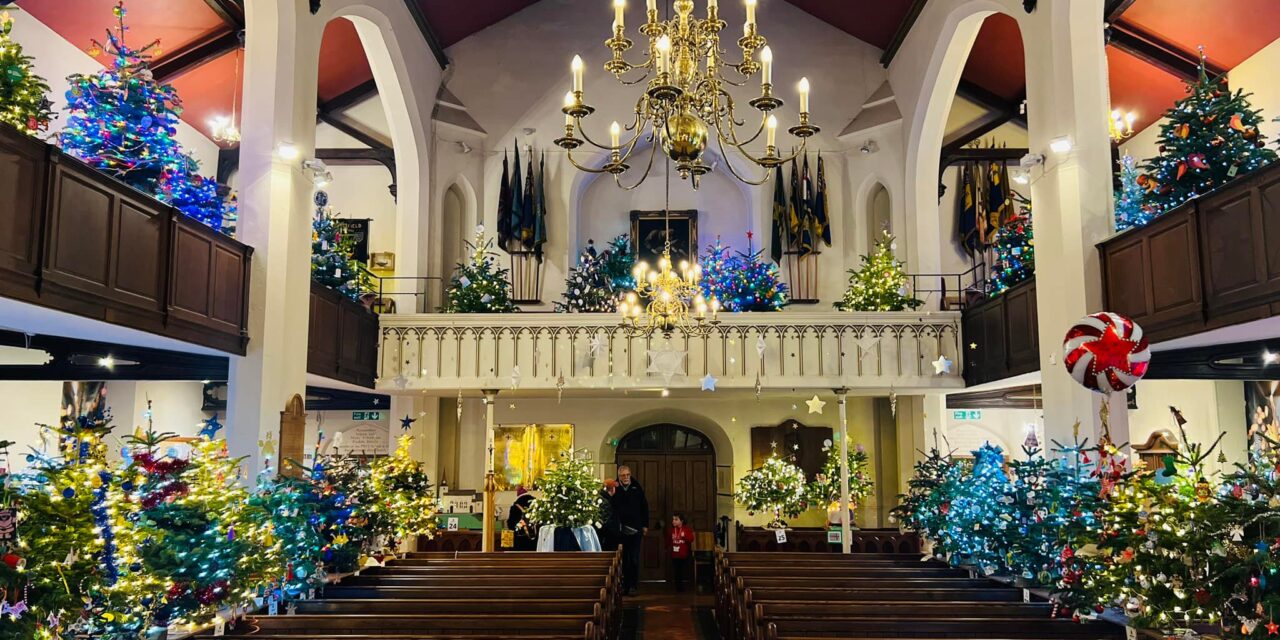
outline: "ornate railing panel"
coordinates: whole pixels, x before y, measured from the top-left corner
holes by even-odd
[[[381,316],[379,387],[386,389],[417,389],[441,391],[483,388],[566,389],[699,388],[705,375],[715,376],[717,388],[748,388],[835,387],[893,389],[962,387],[959,351],[960,315],[955,312],[846,313],[814,312],[728,315],[709,337],[689,337],[677,331],[672,337],[628,337],[610,315],[537,313],[496,315],[459,315],[429,314]],[[943,355],[951,366],[950,373],[936,374],[934,364]]]

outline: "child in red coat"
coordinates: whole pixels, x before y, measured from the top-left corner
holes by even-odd
[[[683,586],[686,574],[689,570],[692,563],[692,547],[695,537],[693,529],[685,524],[682,514],[677,513],[672,516],[671,537],[671,555],[676,587],[676,591],[683,591]]]

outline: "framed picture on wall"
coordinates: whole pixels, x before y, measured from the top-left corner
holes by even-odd
[[[666,241],[667,215],[666,211],[640,211],[632,210],[631,215],[631,235],[636,251],[637,260],[643,260],[655,268],[662,254]],[[669,221],[672,262],[677,266],[683,259],[692,263],[696,262],[698,253],[697,218],[697,210],[669,211]]]

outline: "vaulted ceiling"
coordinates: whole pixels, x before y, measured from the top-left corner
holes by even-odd
[[[1280,3],[1275,0],[1218,0],[1214,2],[1193,2],[1186,0],[1106,0],[1113,33],[1108,52],[1113,106],[1138,113],[1138,127],[1148,124],[1183,93],[1182,79],[1199,46],[1204,46],[1209,62],[1217,69],[1232,68],[1280,36]],[[242,0],[133,0],[128,3],[129,42],[136,45],[160,38],[161,48],[156,56],[159,75],[176,85],[186,105],[184,119],[207,134],[211,118],[231,112],[241,63],[236,34],[243,26]],[[988,108],[999,109],[1020,101],[1025,92],[1023,47],[1015,20],[997,13],[984,22],[964,71],[962,91]],[[925,0],[881,0],[858,2],[826,0],[785,0],[796,7],[873,46],[891,51]],[[495,23],[513,16],[538,0],[474,0],[461,9],[457,0],[404,0],[414,5],[439,47],[446,48]],[[340,19],[326,27],[320,63],[320,101],[330,101],[369,85],[372,75],[353,25]],[[114,0],[17,0],[18,5],[71,42],[89,49],[111,23]],[[585,7],[605,0],[581,0]]]

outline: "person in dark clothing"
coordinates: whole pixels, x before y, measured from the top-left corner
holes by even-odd
[[[618,467],[618,487],[612,498],[613,513],[621,525],[619,538],[623,551],[623,589],[628,594],[634,594],[638,588],[641,551],[644,538],[648,531],[649,507],[642,488],[632,476],[631,470],[626,464]]]
[[[597,531],[602,550],[607,551],[614,551],[618,548],[621,525],[613,510],[612,500],[617,488],[617,482],[613,479],[606,479],[599,493],[601,514],[601,526]]]
[[[514,532],[514,544],[512,550],[517,551],[537,551],[536,529],[527,519],[525,514],[534,500],[534,496],[521,486],[517,491],[517,497],[510,509],[506,524],[507,528]]]

